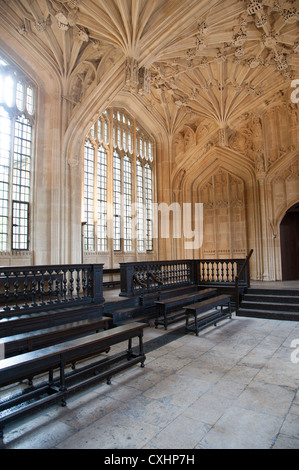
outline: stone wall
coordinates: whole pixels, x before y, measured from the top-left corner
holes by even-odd
[[[252,278],[260,280],[281,280],[280,223],[287,210],[299,201],[298,144],[298,109],[286,101],[283,105],[270,107],[261,115],[245,114],[238,127],[227,129],[225,141],[219,139],[220,131],[208,132],[214,125],[207,123],[201,124],[191,132],[185,128],[174,137],[173,154],[174,165],[173,174],[173,199],[179,201],[185,200],[204,203],[204,233],[202,249],[191,255],[206,258],[243,258],[252,247],[254,251],[251,263]],[[191,257],[183,249],[183,244],[177,244],[177,257]],[[207,142],[203,129],[210,138]],[[200,133],[203,137],[204,144],[199,137]]]

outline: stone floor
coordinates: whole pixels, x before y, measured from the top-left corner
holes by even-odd
[[[66,407],[54,405],[39,413],[10,425],[5,428],[2,448],[7,449],[272,449],[299,449],[299,349],[299,323],[295,322],[234,317],[203,331],[197,337],[191,332],[185,333],[183,323],[172,325],[167,333],[161,328],[156,329],[152,326],[145,329],[145,348],[147,357],[144,369],[137,365],[113,378],[111,385],[101,383],[68,399]]]

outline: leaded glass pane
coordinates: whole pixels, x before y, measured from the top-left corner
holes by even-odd
[[[121,159],[116,151],[114,151],[113,160],[113,214],[114,246],[114,251],[121,251]]]
[[[132,177],[131,160],[126,156],[124,159],[124,167],[123,171],[124,187],[124,251],[128,252],[132,251]]]

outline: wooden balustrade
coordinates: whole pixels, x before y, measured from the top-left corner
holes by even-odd
[[[120,263],[121,283],[121,291],[120,295],[127,296],[133,296],[142,293],[146,290],[146,292],[157,290],[160,288],[166,288],[185,285],[183,284],[191,284],[193,281],[192,271],[193,273],[193,260],[177,260],[173,261],[139,262],[124,263]]]
[[[247,286],[249,271],[241,269],[244,264],[244,259],[190,259],[183,260],[140,262],[120,263],[121,283],[121,296],[132,296],[147,292],[173,287],[173,288],[186,285],[230,285],[234,286],[237,275],[239,286]]]
[[[100,303],[104,301],[103,294],[103,264],[95,264],[80,265],[50,265],[18,267],[0,267],[0,307],[4,312],[20,310],[38,311],[52,308],[59,305],[70,305],[84,303]]]
[[[22,309],[23,310],[38,311],[42,309],[50,309],[58,305],[67,305],[73,303],[104,303],[103,292],[103,264],[79,264],[77,265],[52,265],[17,267],[0,267],[0,309],[5,312]],[[151,292],[188,285],[229,285],[248,286],[249,278],[249,260],[252,250],[246,259],[196,259],[140,262],[120,263],[120,295],[128,297]]]
[[[219,260],[211,259],[207,259],[203,260],[197,260],[197,262],[199,273],[199,284],[212,283],[234,283],[236,277],[240,269],[244,262],[244,259],[223,259]]]

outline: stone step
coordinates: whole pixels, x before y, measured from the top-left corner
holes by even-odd
[[[248,309],[241,307],[240,307],[237,313],[237,316],[249,317],[256,318],[273,319],[278,320],[295,321],[299,321],[299,312],[283,311],[275,311],[259,309]]]
[[[278,303],[289,303],[294,304],[298,303],[299,305],[299,295],[295,296],[284,295],[278,294],[258,294],[246,293],[243,298],[243,301],[263,302]]]
[[[245,316],[258,318],[273,319],[296,321],[299,321],[299,289],[277,289],[255,288],[248,288],[244,294],[241,301],[237,316]]]
[[[241,307],[246,309],[250,309],[257,310],[261,308],[264,310],[283,311],[290,311],[299,313],[299,304],[295,303],[290,303],[278,301],[277,302],[263,301],[251,301],[243,300],[241,303]]]
[[[245,290],[247,294],[269,295],[293,296],[299,296],[299,289],[280,289],[260,288],[255,288],[251,287]]]

